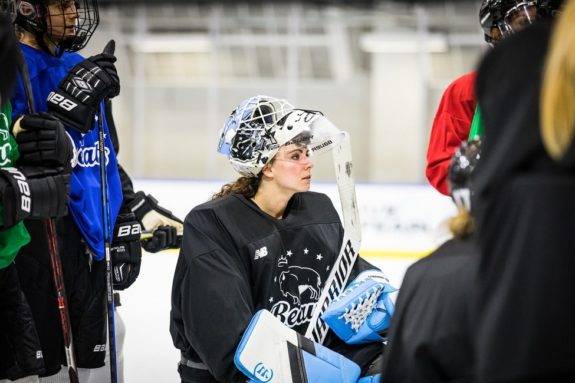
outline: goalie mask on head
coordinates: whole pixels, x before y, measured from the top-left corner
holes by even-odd
[[[261,171],[273,158],[281,146],[291,144],[308,145],[312,154],[324,153],[332,148],[343,138],[345,133],[340,131],[319,112],[300,109],[296,109],[286,100],[261,95],[252,97],[241,102],[228,118],[221,132],[218,147],[218,152],[227,155],[233,168],[242,175],[248,177],[257,177]]]
[[[485,41],[491,44],[496,44],[503,38],[508,36],[516,32],[539,19],[545,19],[554,17],[558,14],[564,0],[532,0],[528,1],[520,0],[484,0],[480,8],[479,16],[480,24],[484,32]],[[498,31],[498,37],[493,37],[493,27]]]
[[[45,38],[55,45],[57,55],[61,55],[64,51],[75,52],[85,47],[99,23],[99,14],[97,0],[16,0],[16,24],[23,29],[34,34],[37,42],[42,49],[48,51]]]
[[[481,153],[481,139],[476,138],[467,142],[462,143],[452,157],[449,169],[448,176],[450,188],[450,193],[454,201],[458,208],[471,211],[471,193],[472,175],[480,159]]]

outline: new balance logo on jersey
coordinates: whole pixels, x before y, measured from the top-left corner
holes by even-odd
[[[67,111],[71,111],[72,110],[78,106],[78,104],[71,100],[66,98],[60,94],[58,94],[53,91],[49,94],[47,101],[56,105]]]
[[[264,257],[268,255],[268,251],[266,246],[256,250],[255,253],[254,260],[257,260]]]
[[[106,344],[103,344],[99,345],[95,345],[93,352],[105,352],[106,350]]]
[[[37,350],[36,353],[36,359],[43,359],[43,354],[41,350]]]

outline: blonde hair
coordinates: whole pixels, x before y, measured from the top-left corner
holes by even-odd
[[[460,239],[464,239],[470,237],[473,233],[475,229],[475,222],[472,216],[468,210],[462,207],[458,207],[458,211],[457,215],[449,219],[448,224],[449,229],[455,238]]]
[[[544,146],[551,157],[558,160],[563,157],[573,140],[575,132],[575,26],[572,25],[575,20],[575,0],[569,0],[566,4],[554,27],[546,59],[540,102],[541,110],[541,134]]]

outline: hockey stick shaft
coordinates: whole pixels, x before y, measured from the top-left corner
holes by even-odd
[[[320,317],[332,301],[340,295],[344,290],[358,255],[361,239],[361,229],[355,191],[355,186],[352,173],[352,166],[351,147],[349,137],[346,132],[346,137],[332,151],[344,223],[344,237],[340,251],[325,284],[314,310],[305,334],[307,338],[322,344],[329,329]]]
[[[107,177],[105,147],[105,137],[103,121],[103,113],[101,107],[98,114],[99,144],[100,174],[101,186],[102,212],[102,217],[104,237],[104,247],[106,267],[106,283],[107,305],[108,331],[108,340],[111,382],[117,383],[117,363],[116,350],[114,304],[114,295],[112,279],[112,264],[110,250],[110,231]]]
[[[54,219],[46,219],[46,227],[52,271],[52,275],[57,296],[57,301],[63,337],[69,380],[72,383],[79,383],[75,357],[71,325],[69,317],[69,313],[61,260],[58,247],[57,236]],[[30,114],[35,112],[35,107],[29,74],[26,62],[21,51],[20,51],[17,58],[18,65],[24,88]]]
[[[104,122],[103,124],[105,102],[101,102],[97,115],[99,139],[98,142],[98,149],[100,168],[100,172],[102,215],[102,225],[104,237],[104,247],[106,267],[106,284],[107,306],[108,341],[111,383],[117,383],[118,378],[117,369],[116,341],[115,332],[115,314],[114,293],[112,279],[112,270],[113,268],[110,251],[111,233],[107,172],[107,161],[105,139]],[[111,39],[104,49],[102,53],[114,54],[115,48],[115,41]]]

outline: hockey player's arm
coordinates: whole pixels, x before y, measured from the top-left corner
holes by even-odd
[[[179,248],[181,244],[183,231],[183,222],[170,211],[159,205],[158,201],[152,195],[139,191],[132,196],[132,199],[128,206],[130,210],[136,217],[141,224],[143,232],[151,233],[152,236],[142,237],[142,246],[146,251],[154,253],[163,250],[171,248]]]
[[[246,330],[236,351],[234,361],[239,369],[253,382],[263,383],[272,382],[281,382],[285,383],[306,382],[356,383],[360,375],[360,367],[352,361],[340,354],[306,338],[286,326],[266,310],[260,310],[254,316]]]
[[[147,251],[153,253],[167,249],[180,247],[182,241],[183,227],[182,221],[168,210],[159,205],[158,201],[151,194],[146,194],[142,191],[134,192],[132,181],[124,169],[118,165],[124,199],[123,206],[123,210],[129,211],[135,215],[141,225],[142,232],[147,234],[143,235],[141,241],[142,247]]]
[[[354,280],[350,282],[342,294],[329,305],[322,317],[325,323],[343,340],[349,344],[358,344],[383,341],[381,334],[388,329],[395,309],[389,294],[397,290],[389,284],[387,277],[379,270],[373,269],[361,272]]]
[[[185,233],[175,274],[172,292],[171,331],[174,344],[184,352],[191,347],[218,382],[236,382],[245,381],[244,376],[234,367],[233,356],[238,343],[254,312],[249,272],[234,252],[223,248],[228,240],[223,232],[221,238],[215,238],[214,229],[208,235],[205,221],[202,216],[195,220],[193,225],[188,215],[185,224]],[[204,227],[200,226],[203,221]]]

